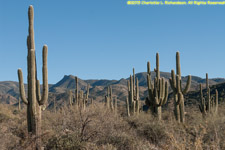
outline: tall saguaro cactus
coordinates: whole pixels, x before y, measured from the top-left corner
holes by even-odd
[[[184,95],[189,91],[191,84],[191,75],[188,76],[188,79],[185,87],[182,91],[181,75],[180,60],[180,55],[178,51],[176,54],[176,77],[174,71],[175,70],[171,70],[171,77],[169,81],[170,81],[170,84],[173,91],[174,97],[174,113],[177,121],[180,122],[184,123],[185,122],[184,101]]]
[[[215,98],[213,97],[211,97],[210,92],[210,90],[208,78],[208,74],[206,72],[206,91],[207,89],[206,96],[206,101],[203,95],[202,88],[202,84],[200,84],[200,103],[199,108],[202,114],[202,115],[204,119],[207,113],[217,114],[218,110],[218,92],[216,89],[215,94],[216,92]]]
[[[132,114],[137,114],[138,116],[139,112],[139,85],[138,80],[139,79],[135,78],[135,70],[133,67],[133,78],[131,74],[130,76],[130,82],[129,80],[127,84],[128,88],[128,101],[127,105],[129,106],[129,110],[132,111]],[[136,81],[136,86],[135,83],[135,79]]]
[[[41,132],[41,108],[46,102],[48,98],[48,81],[47,60],[47,54],[48,50],[47,45],[44,45],[42,54],[43,58],[43,66],[42,70],[43,76],[43,89],[42,94],[41,96],[40,89],[40,84],[38,79],[37,78],[36,58],[35,53],[34,31],[34,26],[33,28],[34,20],[34,15],[33,6],[30,6],[28,11],[29,21],[29,34],[27,38],[27,45],[28,49],[27,64],[28,75],[27,79],[28,85],[28,99],[26,96],[23,81],[22,69],[18,69],[19,86],[21,99],[27,106],[27,118],[28,132],[33,136],[35,136],[35,141],[33,149],[41,149],[41,138],[40,140]]]
[[[156,68],[153,70],[156,72],[156,76],[154,80],[154,85],[151,80],[150,62],[147,63],[147,77],[148,91],[149,95],[146,99],[146,103],[150,108],[153,114],[156,115],[159,120],[161,120],[161,106],[163,105],[167,102],[168,94],[168,85],[167,81],[164,80],[164,78],[160,78],[159,63],[159,55],[157,52],[156,57]]]

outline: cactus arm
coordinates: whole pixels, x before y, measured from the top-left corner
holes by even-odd
[[[135,68],[133,68],[133,89],[135,92]]]
[[[206,113],[205,106],[205,100],[203,96],[202,88],[202,84],[199,85],[200,89],[200,103],[199,107],[200,111],[204,114]]]
[[[189,75],[188,78],[185,89],[181,92],[184,94],[187,94],[188,90],[189,91],[191,84],[191,75]]]
[[[127,116],[130,117],[129,105],[129,101],[127,96],[126,100],[127,112]]]
[[[127,84],[128,89],[128,93],[129,95],[130,87],[130,83],[128,79]]]
[[[131,74],[130,76],[130,104],[132,104],[134,100],[134,94],[133,91],[134,93],[133,86],[133,82]]]
[[[40,88],[40,81],[38,80],[36,80],[36,86],[37,100],[39,101],[41,97]]]
[[[79,77],[75,76],[75,84],[76,86],[75,93],[76,102],[77,108],[80,104],[79,97],[78,84],[78,78]]]
[[[86,100],[88,100],[89,94],[89,84],[87,84],[87,89],[86,96]]]
[[[69,94],[69,101],[71,107],[73,103],[72,100],[72,91],[70,89]]]
[[[29,6],[28,14],[29,20],[29,38],[28,42],[29,40],[29,45],[30,49],[35,49],[34,34],[34,15],[33,6]]]
[[[165,92],[163,101],[162,105],[166,104],[166,103],[168,99],[168,82],[166,80],[165,87]]]
[[[112,96],[112,87],[110,85],[110,100],[113,101]]]
[[[176,105],[179,105],[181,101],[181,98],[179,98],[179,95],[181,95],[181,90],[179,84],[180,86],[180,79],[178,74],[176,77],[177,86],[178,98],[178,99],[176,103]]]
[[[176,75],[176,79],[177,87],[177,93],[180,93],[181,91],[181,85],[180,87],[181,83],[181,80],[179,75]]]
[[[158,93],[157,86],[157,77],[155,77],[154,82],[154,86],[155,86],[154,90],[154,94],[152,100],[151,98],[149,99],[153,101],[154,106],[155,105],[159,105],[159,101],[160,95],[159,96],[160,92],[160,90]],[[159,88],[160,88],[160,87],[159,86]]]
[[[176,82],[176,80],[174,70],[171,70],[171,78],[169,79],[170,85],[174,93],[177,93]]]
[[[151,81],[151,75],[149,74],[147,75],[147,79],[148,89],[149,89],[153,90],[154,88],[154,87]]]
[[[19,88],[22,101],[27,105],[28,103],[28,101],[26,97],[24,86],[23,81],[23,77],[22,70],[20,69],[18,69],[18,73],[19,83]]]
[[[149,74],[147,75],[148,89],[150,97],[154,96],[153,95],[153,87],[151,82],[151,78]]]
[[[110,95],[110,87],[108,85],[107,92],[107,97],[111,96]]]
[[[160,99],[158,106],[162,106],[163,105],[167,102],[168,96],[168,82],[161,81],[165,83],[162,84],[163,88],[163,92],[162,90],[163,93],[161,98]]]
[[[181,78],[181,70],[180,67],[181,69],[180,64],[180,56],[179,52],[176,52],[176,74],[180,76]]]
[[[40,101],[39,102],[40,106],[41,105],[45,104],[48,98],[48,77],[47,62],[47,57],[48,49],[47,45],[44,45],[43,48],[43,65],[42,69],[43,73],[43,88],[42,97]]]
[[[207,108],[208,112],[211,112],[211,99],[210,92],[210,88],[207,88],[207,98],[208,104],[207,105],[208,107]]]
[[[160,54],[156,53],[156,69],[155,69],[157,80],[161,79],[160,78],[159,64],[159,55]]]
[[[136,99],[138,102],[139,98],[139,82],[137,78],[136,79]]]
[[[208,77],[208,73],[206,73],[206,88],[209,88],[209,84]]]
[[[216,90],[215,103],[215,115],[218,111],[218,91]]]
[[[165,89],[165,85],[164,78],[161,78],[160,81],[160,98],[162,99],[164,96]]]
[[[149,74],[151,74],[150,69],[150,62],[148,60],[147,65],[147,74],[151,75]]]

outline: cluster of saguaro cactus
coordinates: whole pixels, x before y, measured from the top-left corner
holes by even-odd
[[[133,67],[133,78],[131,74],[130,76],[130,82],[129,80],[127,84],[128,88],[128,96],[126,106],[127,104],[127,115],[130,116],[131,111],[133,115],[137,114],[138,116],[139,112],[139,85],[138,80],[139,79],[135,78],[135,70]],[[136,85],[135,83],[136,81]]]
[[[79,78],[75,77],[75,86],[76,86],[75,90],[75,94],[74,97],[72,91],[69,91],[69,101],[71,106],[74,105],[75,105],[76,108],[82,108],[84,110],[86,109],[86,105],[88,101],[89,97],[89,84],[87,84],[87,88],[86,93],[85,95],[83,90],[80,90],[79,92],[78,87],[78,79]]]
[[[173,91],[174,99],[174,113],[177,121],[180,122],[184,123],[185,121],[185,112],[184,107],[185,109],[184,102],[184,97],[183,95],[187,93],[189,91],[191,84],[191,75],[188,76],[188,78],[186,86],[184,89],[185,90],[182,90],[181,75],[180,60],[180,56],[178,51],[176,54],[176,77],[174,71],[175,70],[171,70],[171,77],[169,81],[170,81],[170,84]]]
[[[117,113],[117,98],[114,98],[114,102],[113,100],[112,87],[113,86],[108,86],[107,91],[107,95],[105,97],[105,104],[107,109],[111,109],[113,112]]]
[[[207,90],[206,94],[206,98],[204,98],[202,90],[202,84],[200,84],[200,103],[199,108],[203,116],[204,119],[207,113],[217,114],[218,110],[218,92],[216,89],[215,94],[215,98],[210,96],[210,90],[208,78],[208,74],[206,72],[206,90]]]
[[[27,105],[27,119],[28,131],[31,135],[35,139],[34,144],[32,149],[38,149],[38,150],[42,148],[41,145],[41,113],[42,109],[41,108],[46,102],[48,98],[48,81],[47,60],[47,54],[48,50],[47,45],[43,45],[43,66],[42,70],[43,74],[43,89],[42,94],[41,96],[40,89],[40,83],[37,77],[36,59],[35,52],[34,31],[34,17],[33,6],[30,6],[28,11],[29,21],[29,34],[27,38],[27,45],[28,49],[27,64],[28,75],[27,79],[28,85],[28,97],[26,97],[23,80],[22,70],[18,69],[19,86],[21,98],[23,102]]]
[[[154,79],[154,83],[152,83],[151,79],[150,62],[147,63],[147,76],[148,94],[149,94],[147,98],[146,99],[146,105],[148,105],[154,115],[156,115],[159,120],[161,120],[161,106],[165,104],[167,102],[168,94],[168,85],[167,81],[163,80],[165,79],[160,77],[159,64],[159,55],[157,52],[156,57],[156,67],[154,70],[156,74],[156,76]]]

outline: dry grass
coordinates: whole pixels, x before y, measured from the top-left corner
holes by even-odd
[[[44,147],[47,149],[59,150],[63,149],[72,150],[86,149],[95,150],[114,150],[118,149],[125,150],[156,150],[160,149],[173,150],[187,150],[216,149],[225,149],[225,105],[221,104],[219,109],[220,111],[217,116],[209,116],[204,120],[199,112],[193,108],[186,108],[186,124],[178,124],[175,120],[172,112],[164,111],[163,114],[163,121],[158,121],[152,116],[150,114],[142,113],[138,116],[133,116],[129,118],[119,115],[125,113],[120,111],[117,115],[108,110],[101,104],[97,104],[89,107],[82,111],[71,108],[64,107],[56,112],[46,111],[43,112],[43,134],[42,138]],[[19,112],[15,110],[16,108],[6,105],[0,104],[0,150],[13,149],[29,149],[29,146],[32,140],[28,139],[26,128],[26,111],[25,109]]]

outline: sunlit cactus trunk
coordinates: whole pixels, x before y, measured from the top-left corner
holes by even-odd
[[[170,81],[170,84],[173,91],[174,99],[174,111],[175,117],[178,122],[180,122],[184,123],[185,121],[184,101],[184,97],[183,95],[187,94],[188,90],[189,91],[191,84],[191,75],[188,76],[188,81],[187,79],[186,87],[182,90],[181,76],[180,61],[180,56],[178,51],[176,54],[176,77],[174,71],[175,70],[171,70],[171,77],[169,81]]]
[[[35,51],[34,34],[34,30],[33,26],[34,18],[33,6],[30,6],[28,11],[29,21],[29,34],[27,38],[27,45],[28,49],[27,64],[28,75],[27,79],[28,85],[28,99],[26,96],[23,81],[22,69],[18,69],[19,86],[21,99],[27,106],[27,119],[28,131],[35,140],[32,148],[35,149],[41,149],[41,108],[46,102],[48,98],[48,84],[47,59],[47,55],[48,49],[46,45],[44,45],[43,50],[43,66],[42,70],[43,74],[43,87],[42,96],[40,93],[40,84],[37,78],[36,60]]]
[[[18,100],[18,109],[20,112],[21,108],[20,97]]]

